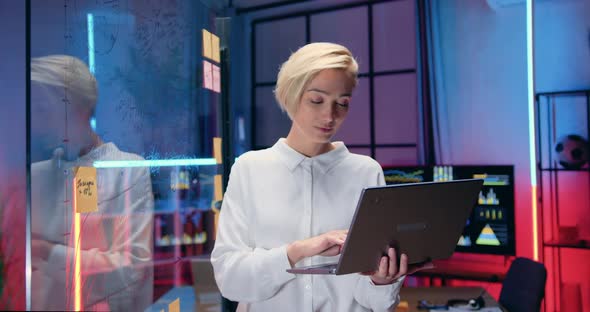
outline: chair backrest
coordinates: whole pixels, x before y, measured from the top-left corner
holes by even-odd
[[[541,303],[544,297],[547,272],[545,266],[541,263],[532,260],[527,258],[518,257],[512,262],[503,282],[499,300],[500,304],[509,311],[514,312],[540,311]]]

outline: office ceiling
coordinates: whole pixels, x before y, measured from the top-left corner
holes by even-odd
[[[284,3],[292,2],[292,0],[233,0],[232,3],[234,7],[239,8],[245,8],[263,5],[272,5]]]
[[[272,7],[300,3],[309,1],[311,0],[234,0],[230,0],[231,5],[235,8],[239,10],[245,10],[252,9],[260,7]]]

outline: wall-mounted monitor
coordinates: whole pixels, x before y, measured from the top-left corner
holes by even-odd
[[[439,165],[435,166],[389,166],[383,167],[386,184],[412,183],[434,181],[446,181],[459,179],[480,178],[485,180],[477,202],[467,222],[462,235],[457,244],[456,251],[461,252],[507,255],[515,255],[514,202],[514,167],[510,165]]]

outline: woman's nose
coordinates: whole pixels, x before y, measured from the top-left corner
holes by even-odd
[[[334,105],[326,105],[322,112],[322,117],[325,121],[329,122],[333,122],[336,116],[337,111]]]

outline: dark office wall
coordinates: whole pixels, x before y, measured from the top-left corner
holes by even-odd
[[[23,1],[0,0],[0,129],[0,183],[4,182],[9,171],[16,171],[24,177],[25,163],[25,46],[25,5]]]
[[[590,89],[590,1],[580,0],[572,0],[570,1],[538,1],[535,5],[534,17],[535,45],[535,76],[536,90],[540,92],[574,89]]]
[[[590,1],[574,0],[561,2],[544,1],[535,5],[535,83],[537,92],[547,92],[590,89]],[[549,156],[555,158],[555,154],[549,155],[555,145],[555,141],[569,134],[576,134],[589,139],[587,120],[588,116],[586,98],[582,93],[576,96],[548,98],[541,100],[540,110],[541,120],[542,143],[544,166],[548,166]],[[590,238],[590,200],[580,201],[580,197],[590,199],[590,187],[586,173],[578,173],[572,172],[566,175],[560,175],[560,187],[566,187],[572,191],[572,196],[560,195],[560,207],[571,207],[571,209],[560,209],[560,224],[566,226],[574,226],[578,225],[580,238]],[[553,121],[553,127],[548,127],[548,119]]]
[[[571,0],[567,1],[535,1],[535,80],[537,92],[545,92],[590,89],[590,0]],[[546,240],[555,239],[559,234],[559,227],[577,227],[579,238],[590,240],[590,185],[589,172],[557,172],[558,180],[551,191],[547,171],[543,176],[543,207],[549,212],[553,198],[558,214],[544,213],[544,235]],[[590,306],[590,257],[590,250],[568,248],[562,248],[557,251],[545,248],[544,260],[549,269],[547,307],[560,307],[564,311],[566,306]],[[549,166],[549,155],[555,162],[556,156],[554,149],[557,140],[568,134],[577,134],[589,140],[588,125],[588,100],[582,93],[575,96],[544,97],[540,104],[541,117],[542,151],[544,167]],[[555,296],[561,292],[561,297]]]
[[[445,125],[448,130],[446,137],[442,137],[441,156],[445,163],[462,164],[513,164],[515,168],[515,209],[516,253],[521,256],[533,257],[532,216],[529,151],[527,91],[526,26],[526,12],[524,4],[492,9],[484,1],[450,0],[446,1],[433,1],[439,34],[437,55],[441,60],[440,77],[436,82],[442,86],[438,96],[439,111],[446,111],[446,116],[439,117],[439,124]],[[492,267],[498,265],[502,266],[505,260],[502,256],[458,254],[453,257],[473,263],[485,263]],[[500,284],[487,284],[487,290],[494,295],[499,294]]]
[[[448,112],[449,144],[442,149],[449,162],[460,164],[490,163],[515,165],[515,182],[517,255],[533,257],[533,211],[529,146],[526,56],[526,14],[524,1],[519,4],[492,9],[483,1],[450,0],[437,2],[440,31],[440,55],[442,59],[442,82],[445,88],[442,97],[446,103]],[[581,0],[565,1],[535,1],[534,27],[535,37],[535,80],[537,92],[590,88],[590,2]],[[568,211],[560,211],[561,225],[579,225],[581,235],[588,235],[590,221],[588,213],[588,183],[587,174],[582,176],[573,173],[560,176],[560,207],[573,208]],[[556,109],[557,136],[569,132],[579,133],[587,138],[585,119],[587,115],[584,101],[561,99],[567,101]],[[588,293],[590,271],[582,263],[588,263],[588,252],[584,250],[561,249],[562,257],[576,264],[563,271],[563,282],[579,283],[583,294]],[[588,303],[588,297],[583,297],[584,303]],[[550,198],[545,194],[544,202]]]
[[[287,135],[291,124],[289,118],[280,111],[272,92],[280,66],[291,54],[307,42],[333,42],[342,44],[349,48],[359,64],[360,80],[355,91],[347,120],[333,140],[343,140],[352,152],[374,156],[381,164],[415,164],[421,162],[422,144],[421,110],[418,97],[416,32],[416,2],[411,0],[399,0],[379,3],[347,6],[345,2],[331,3],[325,1],[320,11],[310,3],[307,9],[299,8],[300,14],[286,18],[280,15],[290,12],[287,5],[281,11],[271,10],[264,17],[272,19],[262,20],[258,19],[262,13],[245,14],[246,18],[255,21],[250,30],[255,39],[252,43],[254,57],[242,59],[255,67],[255,75],[249,78],[254,85],[252,99],[254,108],[252,120],[257,124],[252,129],[253,148],[257,149],[272,145],[279,137]],[[341,21],[357,21],[352,24]]]
[[[532,220],[528,124],[526,34],[526,12],[524,4],[492,9],[483,1],[452,0],[438,2],[438,14],[440,25],[440,56],[442,60],[442,79],[439,83],[444,83],[444,93],[439,95],[444,100],[448,114],[445,121],[448,128],[448,144],[442,148],[446,161],[456,164],[515,164],[515,189],[517,254],[532,257],[533,250],[532,231]]]

